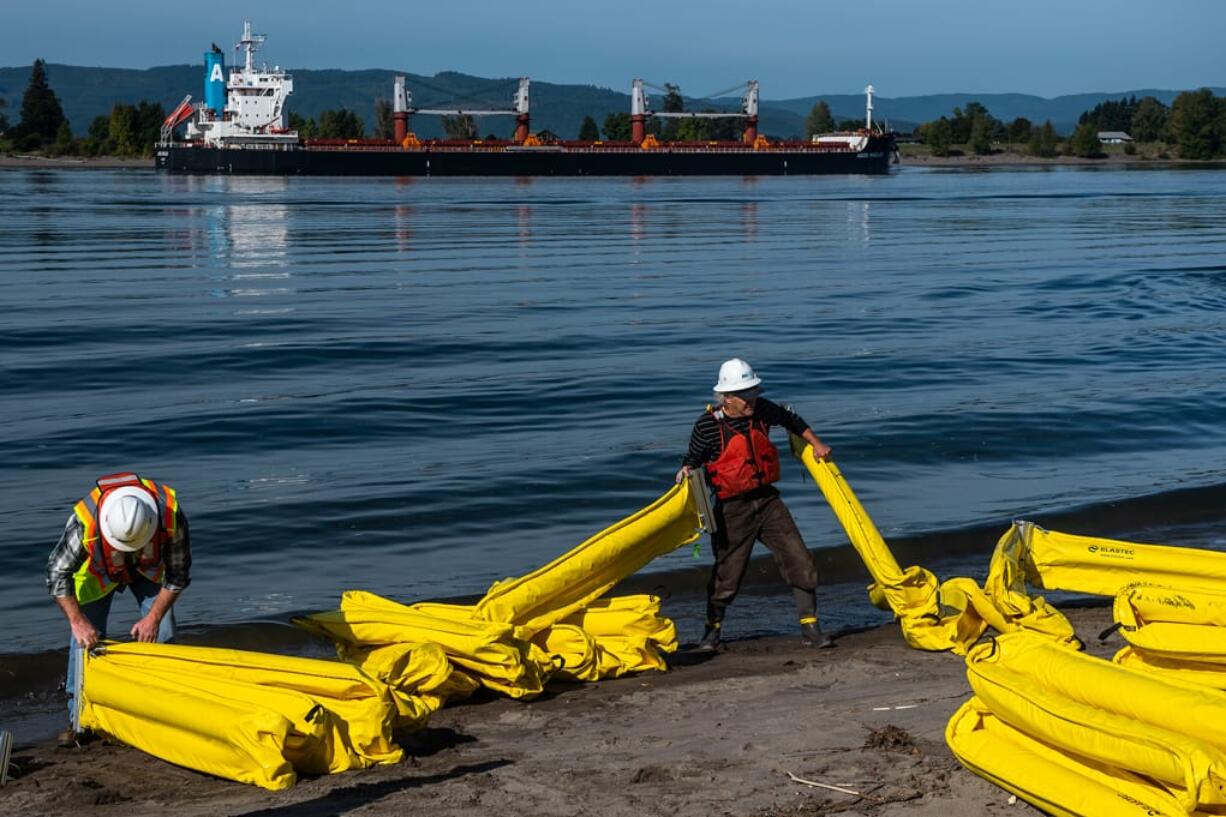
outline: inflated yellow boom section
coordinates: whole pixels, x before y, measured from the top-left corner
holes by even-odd
[[[524,576],[496,583],[476,606],[475,616],[484,620],[515,625],[523,636],[529,638],[588,605],[610,590],[614,585],[656,558],[696,540],[702,532],[694,499],[691,495],[691,483],[687,480],[671,489],[652,505],[598,533],[552,562]]]
[[[112,737],[168,761],[212,774],[274,790],[292,786],[298,773],[325,774],[402,760],[402,751],[390,738],[396,711],[389,687],[353,666],[340,662],[231,650],[163,644],[106,643],[101,654],[87,658],[82,696],[81,726]]]
[[[1031,633],[1011,633],[973,648],[967,657],[968,679],[976,696],[959,710],[948,726],[947,741],[958,759],[1029,801],[1054,813],[1105,817],[1130,813],[1121,801],[1144,804],[1158,814],[1223,813],[1226,796],[1226,693],[1130,669],[1063,648]],[[1053,788],[1053,777],[1067,780],[1076,776],[1085,777],[1087,785]],[[1003,739],[990,740],[994,732]]]
[[[336,641],[340,662],[230,650],[160,644],[111,644],[85,662],[80,724],[171,762],[222,777],[275,790],[293,785],[299,773],[324,774],[401,760],[402,750],[392,741],[392,730],[422,728],[431,714],[450,700],[465,697],[481,686],[515,698],[528,699],[540,694],[548,677],[586,681],[666,667],[662,654],[677,649],[675,627],[660,615],[660,599],[645,595],[597,599],[614,585],[656,557],[697,539],[702,525],[688,482],[673,488],[653,504],[591,538],[553,562],[527,576],[498,583],[478,605],[417,604],[409,606],[363,591],[344,592],[339,610],[306,616],[294,623]]]
[[[1036,587],[1107,596],[1115,596],[1129,586],[1140,584],[1158,585],[1186,590],[1226,592],[1226,553],[1199,549],[1135,543],[1048,531],[1026,522],[1015,523],[1012,534],[1021,540],[1021,548],[1025,552],[1027,579]]]
[[[792,435],[792,449],[817,484],[874,580],[868,589],[872,604],[895,613],[906,641],[915,648],[964,654],[989,626],[1003,633],[1027,628],[1068,644],[1078,644],[1070,622],[1041,598],[1031,597],[1025,590],[1025,572],[1018,560],[1025,554],[1007,535],[1001,540],[994,555],[985,590],[968,578],[952,578],[940,584],[932,573],[918,565],[902,569],[834,462],[815,459],[811,446]]]

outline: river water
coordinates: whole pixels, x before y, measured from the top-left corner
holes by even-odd
[[[1012,518],[1029,518],[1065,530],[1206,547],[1226,545],[1226,177],[1220,169],[900,169],[887,176],[740,179],[345,179],[178,177],[146,171],[0,170],[0,463],[0,663],[43,654],[58,669],[68,629],[43,588],[44,563],[74,503],[99,474],[131,469],[176,486],[191,522],[195,569],[176,613],[186,633],[246,632],[249,646],[277,639],[257,624],[335,606],[342,590],[359,587],[405,600],[478,595],[496,580],[530,571],[666,491],[723,359],[740,355],[760,370],[769,398],[792,405],[834,449],[836,460],[887,538],[941,573],[983,574],[994,540]],[[859,588],[862,575],[821,495],[787,462],[782,488],[832,587],[822,592],[824,616],[845,627],[881,620]],[[695,561],[688,548],[655,562],[640,583],[675,593],[665,610],[696,628],[708,552]],[[791,606],[768,577],[733,609],[743,633],[790,628]],[[134,618],[121,600],[115,630]]]

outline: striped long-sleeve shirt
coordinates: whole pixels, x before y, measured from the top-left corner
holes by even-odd
[[[49,556],[46,574],[46,583],[49,593],[54,597],[68,597],[74,595],[74,574],[88,558],[88,553],[83,541],[84,525],[76,515],[71,514],[61,537]],[[165,568],[163,587],[174,592],[180,592],[190,584],[191,549],[187,518],[180,508],[176,513],[176,535],[162,546],[161,555]]]
[[[722,450],[719,422],[712,412],[704,412],[695,423],[687,452],[682,463],[692,468],[697,468],[718,458]],[[792,411],[760,396],[755,402],[753,418],[766,425],[769,433],[770,426],[780,426],[797,435],[802,435],[809,427],[805,420]],[[734,418],[728,417],[724,420],[737,432],[744,433],[748,429],[751,417]]]

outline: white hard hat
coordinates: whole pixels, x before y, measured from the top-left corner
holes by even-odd
[[[715,392],[724,393],[742,391],[759,386],[761,380],[747,362],[738,358],[734,358],[727,361],[722,364],[719,371],[718,381],[714,388]]]
[[[102,533],[111,546],[120,551],[133,552],[141,550],[152,540],[158,525],[158,513],[157,504],[148,491],[131,485],[118,488],[106,494],[102,502],[100,520]]]

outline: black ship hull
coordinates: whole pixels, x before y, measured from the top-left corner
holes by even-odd
[[[887,173],[894,149],[892,138],[874,135],[861,151],[779,147],[766,150],[738,149],[622,149],[531,148],[405,149],[324,148],[309,146],[277,147],[250,146],[238,147],[162,146],[156,152],[156,168],[174,173],[281,175],[383,176],[673,176],[874,174]]]

